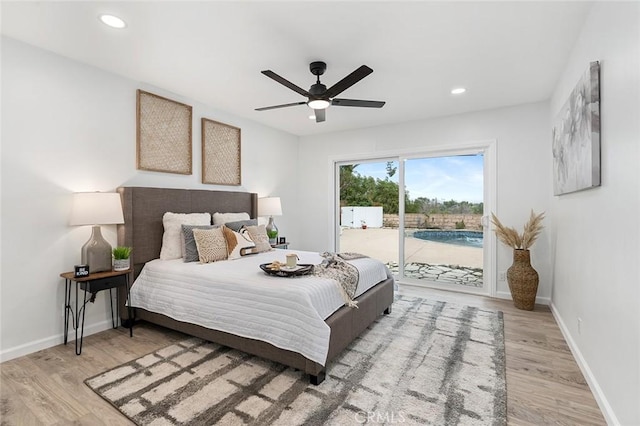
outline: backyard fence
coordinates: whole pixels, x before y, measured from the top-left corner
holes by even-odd
[[[431,214],[431,215],[411,213],[412,214],[405,214],[405,228],[412,228],[427,229],[431,228],[438,229],[463,229],[482,230],[481,220],[482,215],[478,214]],[[396,214],[383,214],[383,226],[390,228],[399,228],[399,216]]]

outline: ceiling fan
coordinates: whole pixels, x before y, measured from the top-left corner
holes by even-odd
[[[307,97],[308,101],[303,101],[279,105],[257,108],[256,111],[262,111],[306,104],[315,111],[315,122],[324,122],[326,118],[326,110],[330,105],[337,106],[380,108],[386,103],[382,101],[360,100],[336,98],[335,97],[373,72],[373,70],[364,64],[328,89],[320,81],[320,75],[323,75],[327,67],[325,62],[317,61],[310,63],[309,67],[312,74],[316,76],[317,80],[307,91],[299,87],[270,70],[265,70],[261,73],[279,83],[300,94]]]

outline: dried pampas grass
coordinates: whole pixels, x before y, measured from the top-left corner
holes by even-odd
[[[537,215],[531,210],[529,221],[524,226],[523,232],[521,236],[513,227],[505,227],[492,212],[492,222],[495,227],[494,231],[501,242],[515,249],[522,249],[527,250],[533,245],[543,229],[542,222],[544,218],[544,212]]]

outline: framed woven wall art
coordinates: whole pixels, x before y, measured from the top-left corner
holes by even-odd
[[[241,129],[236,127],[208,119],[202,117],[202,182],[208,184],[231,185],[241,185]]]
[[[182,174],[192,174],[192,107],[142,90],[137,90],[137,169],[142,170]]]
[[[583,74],[564,105],[557,115],[552,132],[554,177],[554,195],[560,195],[600,186],[601,182],[600,157],[600,101],[599,78],[599,62],[591,62],[588,68]]]

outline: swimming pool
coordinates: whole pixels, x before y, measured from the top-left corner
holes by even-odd
[[[477,247],[481,248],[483,245],[483,231],[457,230],[425,230],[423,231],[416,231],[413,235],[414,238],[425,240],[472,247]]]

